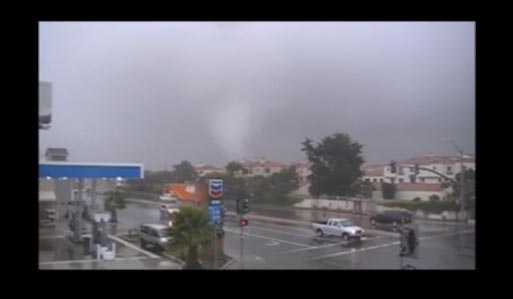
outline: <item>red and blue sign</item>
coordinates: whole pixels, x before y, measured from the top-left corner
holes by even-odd
[[[209,182],[209,196],[212,198],[221,198],[223,194],[223,180],[221,179],[210,179]]]

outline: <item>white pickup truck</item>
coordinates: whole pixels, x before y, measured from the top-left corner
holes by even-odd
[[[332,235],[339,236],[343,238],[343,240],[348,240],[351,238],[359,239],[363,236],[364,230],[360,227],[355,225],[347,219],[343,218],[331,218],[327,221],[314,221],[312,224],[313,230],[319,238],[325,235]]]

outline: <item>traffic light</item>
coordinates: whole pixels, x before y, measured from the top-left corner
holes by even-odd
[[[240,221],[240,226],[243,227],[248,226],[249,223],[247,219],[241,218]]]
[[[396,161],[392,160],[391,159],[390,165],[391,173],[396,173],[397,170],[396,165]]]
[[[249,199],[244,199],[242,206],[242,212],[243,214],[247,214],[249,211]]]
[[[418,175],[420,171],[420,168],[418,164],[415,164],[415,174],[417,174]]]

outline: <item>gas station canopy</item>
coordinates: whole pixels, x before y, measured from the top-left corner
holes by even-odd
[[[88,163],[66,162],[60,162],[48,161],[48,162],[39,162],[39,177],[45,177],[57,179],[62,178],[77,179],[75,178],[91,179],[95,178],[100,179],[118,178],[127,179],[139,179],[144,177],[143,164],[137,163]]]

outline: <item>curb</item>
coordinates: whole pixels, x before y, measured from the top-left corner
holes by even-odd
[[[237,261],[237,259],[232,257],[231,256],[231,260],[226,263],[220,268],[218,269],[220,270],[224,270],[230,266]]]
[[[143,253],[148,256],[152,258],[158,258],[159,256],[140,248],[120,238],[116,236],[112,235],[109,234],[108,236],[109,238],[118,242],[126,246],[136,250]]]
[[[158,201],[154,201],[141,199],[136,199],[128,198],[124,200],[128,202],[144,203],[147,204],[159,205],[163,203],[163,202]]]
[[[167,258],[177,263],[182,267],[185,265],[185,262],[182,260],[173,256],[172,256],[165,252],[163,252],[162,255]]]

